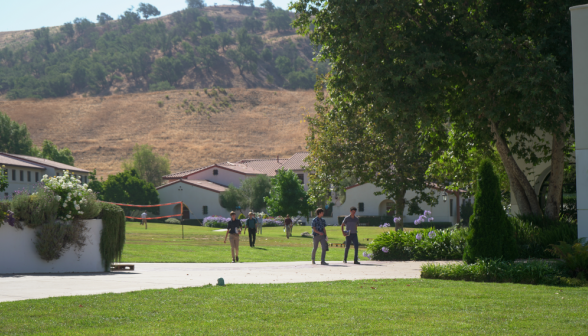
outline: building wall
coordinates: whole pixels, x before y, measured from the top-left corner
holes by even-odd
[[[64,171],[55,169],[50,167],[44,167],[47,169],[38,169],[7,165],[6,168],[8,172],[8,180],[9,184],[7,188],[0,196],[3,199],[10,199],[17,190],[28,190],[29,192],[33,191],[45,174],[49,176],[56,176],[56,174],[63,175]],[[88,179],[88,173],[75,172],[75,177],[83,176],[82,181],[83,183],[87,183]],[[28,181],[28,172],[31,172],[31,181]],[[39,179],[37,182],[36,180],[35,172],[39,174]],[[23,181],[20,180],[20,172],[23,172]],[[15,179],[13,179],[13,170],[16,172]]]
[[[308,191],[308,188],[309,176],[308,172],[307,172],[303,170],[293,170],[294,173],[299,174],[303,174],[304,178],[303,183],[305,191]]]
[[[86,233],[86,243],[82,250],[78,252],[71,246],[59,259],[48,262],[43,260],[39,257],[34,244],[36,230],[26,227],[22,230],[17,229],[8,225],[4,225],[0,226],[0,274],[13,273],[59,273],[104,272],[101,255],[99,250],[102,227],[102,219],[85,220],[88,231]]]
[[[571,8],[572,32],[573,62],[574,108],[576,152],[577,196],[578,222],[578,237],[588,237],[588,132],[585,132],[585,128],[588,123],[588,4]]]
[[[191,185],[183,182],[180,182],[175,184],[163,187],[158,190],[161,204],[182,201],[190,209],[190,219],[201,219],[208,216],[219,216],[228,217],[230,213],[219,205],[219,193]],[[161,208],[161,215],[164,216],[177,214],[181,211],[174,206],[166,206]],[[208,206],[208,214],[203,214],[203,206]],[[181,192],[179,190],[181,186]]]
[[[375,195],[373,194],[381,189],[374,185],[369,183],[347,189],[345,202],[339,206],[334,206],[333,213],[333,217],[324,217],[328,224],[337,224],[337,216],[345,216],[349,214],[349,210],[353,205],[359,209],[359,203],[364,203],[364,212],[357,212],[357,216],[380,216],[387,200],[386,195]],[[437,205],[432,207],[424,203],[418,205],[424,210],[430,210],[436,222],[447,222],[456,223],[457,216],[456,209],[456,195],[448,194],[446,203],[442,200],[442,192],[435,191],[439,201]],[[411,223],[419,217],[419,215],[408,215],[408,206],[406,206],[404,213],[404,223]],[[408,201],[416,196],[415,191],[408,191],[405,197]],[[426,189],[427,193],[431,189]],[[449,209],[452,204],[452,210]],[[462,197],[459,201],[462,202]]]
[[[189,180],[205,180],[227,186],[231,184],[238,188],[241,184],[241,181],[255,175],[245,175],[241,174],[228,170],[216,167],[204,170],[188,177]],[[215,169],[218,170],[218,175],[214,175],[213,172]]]

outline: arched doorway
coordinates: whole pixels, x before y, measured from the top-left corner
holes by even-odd
[[[380,203],[379,208],[379,216],[394,216],[395,210],[395,202],[391,200],[385,200]]]
[[[182,219],[190,219],[190,209],[184,204],[183,206]],[[181,204],[178,204],[174,206],[173,214],[180,214],[181,208],[182,210]]]

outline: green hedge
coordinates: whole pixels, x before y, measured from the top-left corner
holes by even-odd
[[[379,226],[385,223],[389,223],[394,228],[394,216],[358,216],[360,225],[365,226]],[[404,223],[404,227],[409,228],[425,229],[428,228],[443,229],[451,227],[453,224],[449,222],[429,222],[416,225],[412,223]],[[341,225],[343,220],[346,216],[339,216],[338,221],[339,225]]]
[[[475,263],[469,265],[464,262],[456,264],[447,264],[443,265],[430,263],[426,264],[421,267],[421,278],[483,282],[505,282],[531,284],[539,284],[565,286],[588,286],[588,282],[583,279],[566,277],[568,276],[559,263],[550,263],[543,261],[509,262],[500,260],[479,260]]]
[[[110,203],[101,203],[102,208],[99,217],[103,222],[103,226],[100,243],[100,252],[102,257],[102,261],[105,271],[109,273],[112,262],[116,261],[120,261],[125,242],[126,222],[125,213],[121,207]]]

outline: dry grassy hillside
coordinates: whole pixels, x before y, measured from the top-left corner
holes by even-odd
[[[40,145],[44,139],[49,139],[61,147],[69,147],[74,154],[76,166],[90,170],[96,168],[100,177],[121,171],[121,162],[131,154],[133,145],[146,143],[154,146],[158,153],[168,155],[170,159],[172,172],[198,167],[216,162],[249,158],[285,156],[304,150],[307,127],[303,120],[303,114],[312,113],[315,100],[314,92],[234,88],[215,94],[210,88],[207,95],[203,90],[180,90],[85,98],[65,98],[36,100],[0,101],[0,110],[19,122],[26,123],[36,145]]]

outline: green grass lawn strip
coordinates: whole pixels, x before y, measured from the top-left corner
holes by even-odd
[[[135,222],[127,222],[126,233],[126,242],[122,258],[122,262],[144,262],[148,263],[165,262],[183,262],[214,263],[231,261],[230,243],[223,244],[225,232],[216,232],[217,228],[194,226],[184,226],[184,239],[182,239],[182,225],[158,224],[149,224],[147,229]],[[268,227],[263,229],[263,234],[257,236],[256,249],[249,248],[248,235],[241,235],[239,256],[242,262],[272,262],[295,261],[310,261],[312,248],[312,238],[301,237],[301,232],[311,232],[311,228],[307,226],[295,226],[293,230],[293,236],[287,239],[282,227]],[[379,234],[385,231],[377,227],[359,227],[360,255],[365,251],[365,247]],[[345,239],[341,234],[340,227],[328,227],[329,243],[342,244]],[[344,248],[331,246],[326,258],[329,261],[341,261],[344,256]],[[349,260],[353,259],[353,250],[351,250]],[[361,256],[359,260],[368,260]],[[318,252],[320,257],[320,246]]]
[[[424,334],[439,335],[462,334],[547,334],[576,335],[585,334],[588,329],[588,288],[564,288],[541,286],[414,279],[404,280],[371,280],[265,285],[229,285],[225,287],[208,286],[191,288],[141,291],[129,293],[66,297],[0,303],[0,334],[133,334],[189,335],[198,334],[217,335],[238,334],[265,335],[276,334],[319,335]]]

